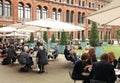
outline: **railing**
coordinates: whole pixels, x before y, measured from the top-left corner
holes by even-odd
[[[11,21],[12,21],[12,17],[2,16],[0,16],[0,20]]]

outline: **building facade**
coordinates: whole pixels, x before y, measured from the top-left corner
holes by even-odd
[[[0,0],[0,26],[6,26],[10,24],[19,23],[21,23],[27,21],[42,19],[51,18],[55,20],[56,20],[72,24],[80,26],[82,26],[86,29],[84,31],[80,31],[70,32],[72,35],[74,40],[81,40],[83,34],[84,35],[85,35],[86,40],[90,39],[89,38],[89,34],[91,25],[91,21],[85,18],[85,16],[86,16],[93,12],[102,8],[108,4],[111,0]],[[111,27],[110,26],[106,26],[100,25],[98,27],[99,35],[99,39],[102,40],[103,40],[105,35],[103,34],[107,34],[107,39],[113,39],[114,37],[113,33],[114,33]],[[60,32],[55,32],[56,34],[57,39],[61,38],[60,37]],[[49,33],[49,38],[51,38],[52,33]],[[36,35],[40,35],[38,32]],[[100,18],[95,18],[98,19],[102,19]],[[105,27],[107,28],[104,28]]]

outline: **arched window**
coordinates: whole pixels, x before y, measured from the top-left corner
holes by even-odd
[[[9,17],[11,16],[11,5],[9,1],[5,1],[4,10],[4,16]]]
[[[60,21],[61,21],[61,15],[62,17],[61,12],[61,10],[59,8],[57,15],[57,20]]]
[[[47,9],[48,8],[44,7],[42,12],[42,16],[45,20],[47,17]]]
[[[84,19],[85,13],[82,13],[82,17],[81,18],[82,24],[84,24]]]
[[[89,8],[91,8],[91,3],[89,3]]]
[[[36,19],[38,20],[42,18],[42,11],[40,6],[37,6],[36,11]]]
[[[78,0],[78,5],[81,6],[81,0]]]
[[[3,5],[1,0],[0,2],[0,16],[2,16],[3,12]]]
[[[19,3],[18,6],[18,18],[21,18],[19,19],[24,18],[24,8],[22,3]]]
[[[78,22],[80,25],[81,21],[81,14],[82,13],[78,12]]]
[[[52,14],[52,18],[55,20],[57,20],[57,12],[55,8],[53,8]]]
[[[25,7],[25,18],[30,20],[31,16],[31,8],[29,4],[28,3]]]
[[[71,4],[74,4],[74,0],[71,0]]]
[[[78,31],[78,38],[79,40],[81,36],[81,32],[79,31]]]
[[[67,4],[69,4],[69,0],[67,0]]]
[[[71,18],[69,19],[71,19],[71,23],[73,23],[74,17],[74,12],[72,10],[71,14]]]
[[[85,1],[82,1],[82,7],[86,6],[85,5]]]
[[[94,8],[94,3],[92,3],[92,8]]]
[[[69,20],[70,14],[68,10],[66,12],[66,22],[68,22],[69,24]]]

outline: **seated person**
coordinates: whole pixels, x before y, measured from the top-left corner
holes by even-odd
[[[73,60],[74,63],[77,59],[77,56],[75,51],[76,49],[75,45],[74,47],[73,45],[72,48],[71,48],[69,53],[70,53],[69,57]]]
[[[70,61],[75,62],[75,58],[74,57],[71,57],[75,55],[76,56],[75,52],[73,55],[72,54],[70,54],[70,51],[68,50],[68,46],[65,46],[65,49],[64,49],[64,55],[65,55],[66,60]],[[72,55],[72,56],[71,56]]]
[[[86,75],[81,74],[87,70],[85,70],[86,64],[84,64],[88,61],[89,55],[87,53],[83,53],[81,57],[81,60],[77,61],[74,66],[72,73],[72,79],[77,80],[84,80],[84,82],[82,83],[89,83],[89,79],[87,78],[90,78]]]
[[[97,57],[96,59],[95,51],[94,47],[89,47],[89,52],[88,50],[89,58],[89,59],[87,63],[89,65],[91,65],[95,62],[97,62]]]
[[[90,78],[91,79],[105,82],[106,83],[115,83],[116,77],[113,65],[112,64],[108,62],[108,54],[104,53],[105,54],[102,54],[100,58],[101,60],[101,61],[93,63],[92,69],[89,76]]]
[[[54,57],[55,60],[57,58],[59,53],[58,51],[58,47],[59,46],[55,45],[54,50],[52,53],[52,54]]]
[[[23,67],[28,70],[29,69],[31,69],[31,60],[30,60],[28,52],[29,50],[27,46],[24,46],[24,50],[23,51],[18,59],[19,63],[26,66]]]
[[[117,60],[115,58],[114,52],[108,52],[108,59],[110,63],[114,66],[115,69],[117,65]]]

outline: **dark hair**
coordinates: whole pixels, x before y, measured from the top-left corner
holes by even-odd
[[[108,55],[109,54],[105,53],[101,55],[100,59],[106,61],[108,61]]]
[[[83,53],[81,57],[82,60],[85,60],[89,58],[88,53]]]

